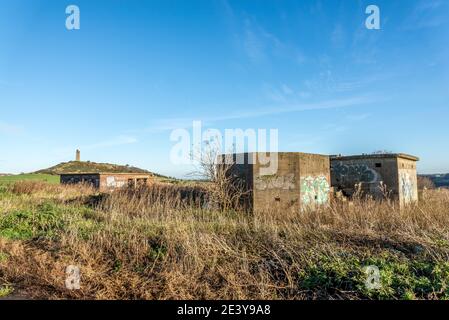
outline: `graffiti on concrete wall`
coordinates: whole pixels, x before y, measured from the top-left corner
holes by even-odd
[[[411,176],[408,172],[403,172],[401,173],[400,174],[400,187],[403,199],[406,204],[415,200],[415,194],[416,186]]]
[[[329,195],[330,187],[328,180],[325,176],[317,176],[315,177],[309,176],[301,178],[300,182],[301,202],[306,205],[322,205],[327,203],[329,199]]]
[[[276,189],[291,190],[295,189],[295,178],[294,174],[289,174],[285,176],[278,176],[274,175],[266,176],[259,176],[255,178],[255,188],[258,190]]]
[[[106,182],[107,187],[111,188],[112,187],[116,187],[116,184],[115,177],[109,176],[111,177],[107,177]]]
[[[126,185],[126,184],[124,181],[116,179],[116,177],[110,176],[106,178],[106,186],[109,188],[120,188]]]
[[[339,183],[345,186],[352,187],[358,183],[373,183],[381,181],[380,174],[375,170],[364,164],[347,164],[339,163],[332,166],[332,171],[337,178]]]
[[[91,185],[94,187],[99,187],[100,182],[98,176],[94,175],[63,175],[61,178],[61,182],[64,184],[77,184],[82,183]]]

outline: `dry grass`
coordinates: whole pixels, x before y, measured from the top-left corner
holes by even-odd
[[[95,193],[94,189],[91,185],[85,184],[69,185],[51,184],[39,181],[20,181],[15,183],[9,188],[11,192],[17,195],[25,195],[32,196],[35,198],[59,199],[62,200],[79,197],[83,197],[91,195]]]
[[[207,197],[201,188],[158,186],[133,192],[124,190],[107,196],[96,195],[85,187],[20,184],[0,194],[0,285],[5,283],[33,298],[124,299],[352,299],[378,298],[399,299],[407,298],[438,299],[449,297],[449,291],[446,285],[449,279],[449,190],[426,190],[419,205],[401,210],[388,201],[356,200],[351,204],[335,202],[328,208],[311,212],[274,214],[270,212],[262,212],[251,216],[227,210],[215,210],[206,205]],[[363,287],[364,280],[363,267],[374,263],[381,269],[383,289],[372,292]],[[81,290],[69,291],[64,286],[66,265],[78,265],[81,269]]]

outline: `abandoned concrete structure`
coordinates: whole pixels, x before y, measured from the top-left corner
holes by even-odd
[[[398,200],[401,206],[418,201],[418,192],[416,163],[420,158],[405,154],[375,154],[371,155],[343,156],[331,156],[331,176],[332,186],[336,191],[340,191],[345,195],[351,197],[356,191],[356,186],[359,185],[360,191],[365,195],[369,195],[376,199],[380,199],[384,196],[385,190],[391,199]],[[382,191],[382,185],[387,189]]]
[[[328,204],[330,193],[330,163],[329,156],[301,153],[285,152],[277,153],[250,153],[227,155],[223,156],[227,164],[233,163],[229,166],[229,174],[243,183],[247,196],[245,196],[245,206],[251,211],[277,210],[282,212],[288,210],[299,212],[308,208],[320,206]],[[264,165],[266,161],[265,154],[269,157],[271,163]]]
[[[81,160],[81,154],[79,149],[77,149],[76,152],[76,156],[75,161],[80,162]]]
[[[73,184],[84,183],[89,184],[101,191],[109,191],[127,186],[132,187],[136,187],[150,184],[152,180],[152,176],[150,174],[134,173],[69,173],[67,174],[60,174],[60,180],[61,184]]]

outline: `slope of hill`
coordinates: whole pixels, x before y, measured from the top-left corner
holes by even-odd
[[[58,175],[66,173],[80,173],[84,172],[91,173],[98,173],[102,172],[113,173],[143,173],[152,174],[155,176],[160,176],[146,170],[126,165],[127,166],[105,163],[98,163],[87,161],[88,162],[76,161],[71,161],[69,162],[61,163],[55,166],[46,169],[40,170],[35,172],[35,174],[43,174]]]

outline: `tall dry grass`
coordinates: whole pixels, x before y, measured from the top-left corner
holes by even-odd
[[[401,210],[393,202],[356,199],[351,203],[335,201],[329,207],[309,212],[285,212],[281,215],[267,211],[250,215],[229,210],[223,210],[208,206],[203,189],[156,185],[147,189],[118,191],[108,195],[98,196],[88,192],[82,187],[76,192],[70,187],[31,186],[13,187],[12,194],[7,196],[10,207],[1,214],[8,214],[15,201],[39,201],[43,198],[59,200],[53,209],[64,227],[57,231],[57,236],[50,239],[45,237],[23,241],[0,239],[0,251],[8,254],[7,262],[0,260],[0,279],[14,284],[31,297],[48,298],[115,299],[317,299],[370,298],[370,294],[357,287],[361,267],[370,261],[384,263],[389,268],[411,263],[416,259],[438,266],[449,259],[449,190],[426,190],[420,203]],[[70,264],[80,266],[82,273],[81,291],[70,291],[64,288],[64,268]],[[405,283],[398,287],[394,284],[380,296],[398,298],[408,290]],[[419,298],[439,298],[448,289],[434,288],[423,293],[413,292]]]
[[[64,200],[71,199],[79,197],[85,197],[93,194],[97,191],[91,185],[86,183],[76,184],[60,185],[62,184],[50,184],[45,182],[35,181],[19,181],[9,186],[9,190],[13,193],[17,195],[25,195],[32,196],[35,198],[44,198],[59,199]]]

